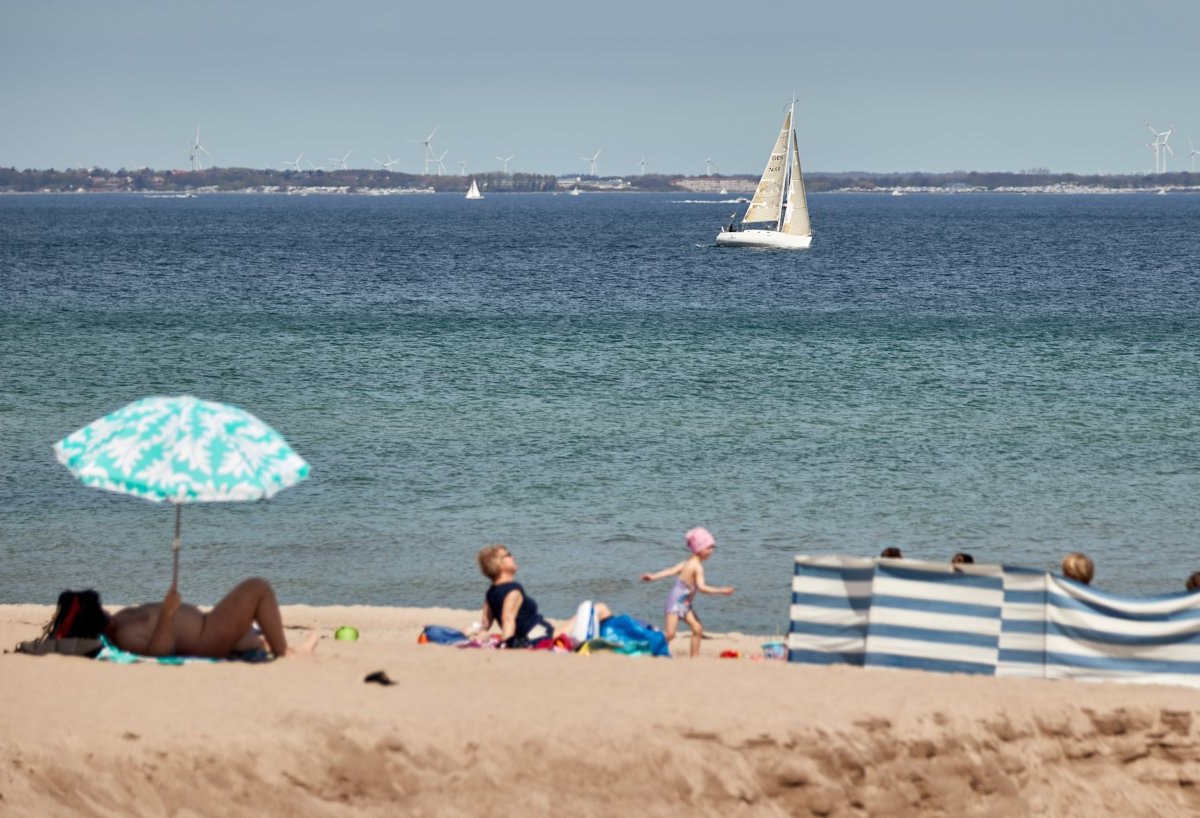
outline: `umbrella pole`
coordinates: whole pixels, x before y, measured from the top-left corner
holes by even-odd
[[[177,587],[181,546],[181,510],[182,504],[176,503],[175,533],[172,545],[173,553],[173,571],[172,588]]]

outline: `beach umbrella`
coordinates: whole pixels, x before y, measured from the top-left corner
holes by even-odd
[[[181,543],[181,509],[183,503],[263,500],[309,476],[309,466],[274,430],[253,415],[237,407],[186,396],[144,398],[82,428],[54,445],[58,460],[88,486],[176,505],[173,584],[177,584]]]

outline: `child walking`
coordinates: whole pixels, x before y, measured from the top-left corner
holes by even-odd
[[[703,563],[711,557],[715,549],[715,541],[711,533],[703,527],[696,527],[686,533],[686,544],[691,553],[689,558],[671,567],[655,573],[642,574],[641,580],[648,582],[670,577],[677,577],[669,592],[664,610],[664,633],[668,641],[672,640],[676,633],[679,620],[683,619],[691,629],[690,656],[695,657],[699,655],[703,630],[701,623],[692,606],[693,600],[697,592],[727,596],[734,593],[733,586],[715,587],[707,585],[704,578]]]

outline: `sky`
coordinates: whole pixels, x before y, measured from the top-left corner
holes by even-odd
[[[1200,149],[1200,3],[1195,0],[1003,0],[780,0],[774,3],[659,0],[411,2],[407,0],[291,0],[284,2],[141,0],[0,0],[0,167],[187,168],[187,150],[198,127],[207,165],[281,169],[298,155],[322,167],[351,150],[348,167],[379,167],[374,160],[396,159],[395,171],[422,173],[427,135],[449,174],[495,171],[509,155],[508,170],[569,176],[587,172],[595,151],[600,175],[657,174],[760,174],[793,92],[800,156],[806,172],[1015,171],[1032,168],[1084,174],[1151,172],[1150,122],[1160,131],[1174,125],[1168,171],[1190,169],[1189,138]]]

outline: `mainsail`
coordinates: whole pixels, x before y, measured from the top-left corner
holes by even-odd
[[[742,222],[778,221],[783,200],[783,187],[786,175],[788,139],[791,128],[791,111],[789,110],[756,191]]]
[[[797,141],[793,131],[792,138],[792,154],[791,173],[785,217],[780,231],[794,235],[810,236],[812,232],[798,152]]]

